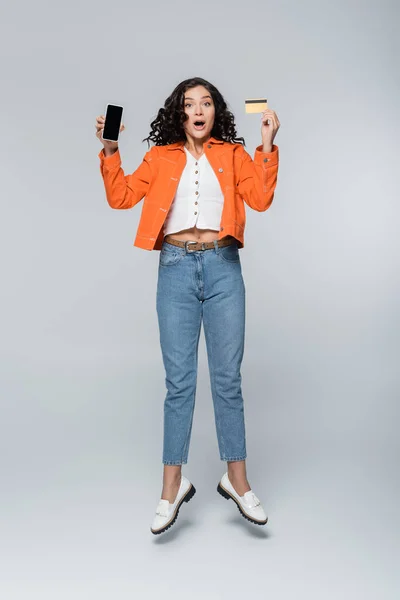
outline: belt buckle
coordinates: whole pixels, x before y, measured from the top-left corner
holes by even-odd
[[[189,252],[188,247],[187,249],[188,244],[197,244],[197,242],[195,241],[185,241],[185,248],[186,252]]]

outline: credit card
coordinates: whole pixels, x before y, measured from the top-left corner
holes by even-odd
[[[245,109],[246,113],[260,113],[267,109],[268,108],[267,103],[267,99],[265,98],[256,98],[254,99],[246,99],[245,102]]]

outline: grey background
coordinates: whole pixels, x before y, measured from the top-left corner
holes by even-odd
[[[399,78],[398,9],[395,2],[235,2],[201,3],[17,2],[2,8],[0,41],[2,74],[1,121],[1,363],[0,596],[6,600],[27,599],[229,598],[398,599],[399,504],[399,367],[399,245],[398,236]],[[280,149],[279,179],[273,206],[263,214],[247,209],[245,246],[240,255],[247,292],[246,348],[242,371],[246,416],[249,482],[270,514],[266,528],[252,526],[215,492],[226,465],[219,461],[203,332],[200,339],[199,378],[189,463],[183,469],[199,493],[181,512],[176,526],[163,536],[152,536],[149,528],[161,490],[162,411],[165,389],[155,305],[158,253],[132,247],[142,206],[119,212],[107,206],[97,155],[102,147],[95,135],[95,119],[110,101],[126,107],[120,144],[125,173],[133,172],[144,156],[150,121],[179,80],[199,75],[213,82],[225,96],[250,155],[260,142],[259,115],[245,115],[244,98],[265,95],[282,123],[275,141]]]

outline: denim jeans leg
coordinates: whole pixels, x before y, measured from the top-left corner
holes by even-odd
[[[165,380],[167,391],[164,403],[164,421],[163,464],[178,465],[187,463],[195,402],[197,378],[198,348],[202,315],[202,307],[193,284],[192,262],[183,249],[174,250],[173,246],[164,244],[165,252],[160,257],[157,288],[157,309],[162,356],[165,369]]]
[[[203,309],[203,322],[207,351],[218,443],[221,461],[245,460],[246,456],[245,423],[240,371],[244,350],[245,328],[245,287],[238,255],[233,248],[222,249],[217,247],[204,253],[205,283]]]

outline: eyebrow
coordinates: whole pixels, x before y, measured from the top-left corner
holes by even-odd
[[[205,96],[203,96],[202,99],[206,98],[210,98],[211,100],[211,96],[207,95]],[[192,99],[193,101],[194,98],[189,97],[185,97],[185,100],[190,99]]]

